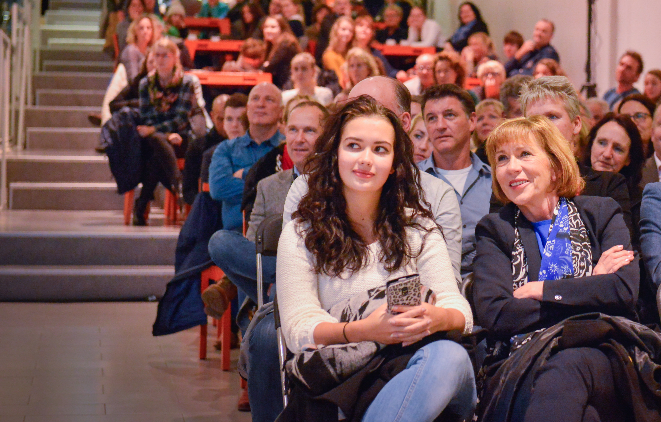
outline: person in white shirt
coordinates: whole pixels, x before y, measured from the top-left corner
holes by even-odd
[[[425,11],[420,7],[417,6],[412,8],[407,21],[409,26],[408,31],[408,39],[400,41],[400,45],[405,45],[417,47],[427,47],[432,46],[442,48],[444,45],[446,37],[443,35],[441,26],[432,19],[427,18]]]

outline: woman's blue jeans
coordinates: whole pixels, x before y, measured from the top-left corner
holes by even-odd
[[[410,360],[406,368],[387,383],[371,404],[363,417],[363,421],[409,421],[413,422],[434,421],[445,409],[459,420],[472,420],[477,398],[473,367],[466,351],[460,344],[447,340],[439,340],[420,348]]]

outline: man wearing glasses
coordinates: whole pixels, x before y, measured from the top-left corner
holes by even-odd
[[[416,63],[414,68],[417,76],[403,83],[408,89],[412,96],[421,95],[423,91],[434,84],[434,71],[433,67],[434,63],[434,56],[430,54],[422,54],[416,59]]]

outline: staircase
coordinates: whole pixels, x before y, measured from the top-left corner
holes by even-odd
[[[0,301],[138,300],[162,295],[166,283],[173,275],[174,250],[179,229],[170,227],[124,227],[122,217],[123,197],[118,194],[105,156],[94,152],[101,131],[87,121],[88,114],[100,112],[103,95],[112,75],[113,63],[101,50],[104,40],[98,38],[98,25],[101,5],[99,0],[52,0],[41,25],[41,46],[39,50],[39,69],[33,76],[34,105],[26,108],[26,149],[8,155],[9,211],[0,212]],[[149,218],[152,224],[162,221],[162,216],[153,210]]]

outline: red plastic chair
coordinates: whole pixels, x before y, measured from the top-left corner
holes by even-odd
[[[217,326],[217,338],[221,338],[221,369],[224,371],[229,371],[230,367],[231,333],[231,301]],[[218,282],[223,278],[224,272],[218,267],[214,265],[201,272],[201,292],[208,288],[211,280]],[[206,359],[207,353],[207,324],[200,325],[200,338],[199,359]]]

